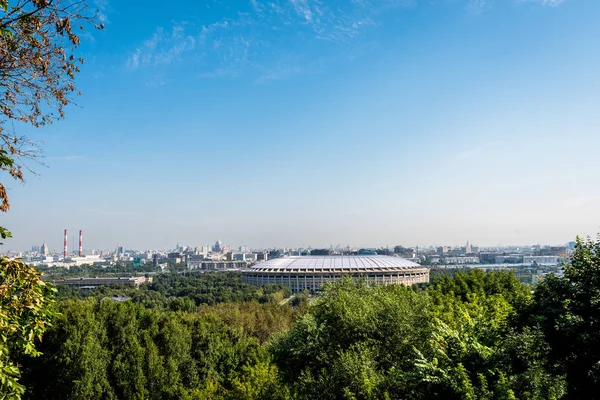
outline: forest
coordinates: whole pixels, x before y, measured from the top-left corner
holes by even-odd
[[[255,287],[244,285],[236,274],[166,274],[138,290],[125,288],[100,288],[85,294],[62,288],[45,291],[47,312],[37,318],[48,322],[42,336],[34,338],[35,351],[24,351],[23,340],[9,340],[19,332],[9,332],[3,364],[17,368],[12,392],[4,378],[1,387],[6,398],[43,399],[593,399],[598,397],[600,370],[600,328],[600,241],[578,240],[575,252],[561,277],[550,275],[534,287],[522,284],[510,271],[483,272],[475,269],[438,276],[432,284],[416,287],[368,285],[365,281],[347,279],[328,285],[320,296],[311,298],[304,292],[285,302],[290,290],[283,287]]]

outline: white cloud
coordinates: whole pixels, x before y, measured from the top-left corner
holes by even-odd
[[[378,23],[369,16],[382,6],[386,8],[407,5],[411,0],[354,1],[348,0],[343,4],[334,6],[315,0],[250,0],[250,12],[238,12],[236,16],[230,16],[195,28],[186,23],[175,23],[170,27],[157,27],[154,33],[130,54],[125,63],[129,69],[152,68],[163,68],[179,60],[196,64],[201,68],[205,65],[210,65],[210,70],[200,70],[199,75],[205,77],[239,76],[241,72],[251,70],[260,75],[259,80],[279,79],[301,73],[313,60],[298,56],[299,64],[292,64],[285,60],[289,45],[301,45],[300,40],[327,41],[334,45],[348,44]],[[280,42],[286,35],[291,41]],[[344,53],[343,57],[352,58]]]
[[[545,6],[557,6],[565,2],[567,0],[517,0],[517,2],[533,2],[538,3]]]
[[[131,54],[126,62],[126,66],[132,69],[136,69],[142,66],[149,66],[166,65],[170,64],[181,56],[185,52],[193,50],[196,46],[196,38],[192,35],[187,35],[185,31],[186,22],[173,24],[168,32],[162,27],[157,27],[153,35]]]
[[[126,65],[128,68],[135,69],[139,67],[140,63],[140,57],[141,51],[138,47],[131,55],[128,59]]]
[[[467,6],[467,11],[471,14],[481,14],[491,9],[491,8],[493,4],[493,0],[469,0],[469,4]]]
[[[317,46],[332,59],[337,58],[354,59],[365,52],[361,47],[372,48],[372,43],[366,34],[381,24],[385,15],[396,9],[417,4],[430,4],[424,0],[343,0],[335,3],[318,0],[250,0],[247,4],[247,9],[232,13],[228,5],[220,2],[227,17],[210,21],[198,26],[184,22],[176,22],[167,27],[157,27],[150,37],[135,48],[126,60],[126,66],[131,69],[147,68],[154,76],[159,69],[163,76],[168,77],[166,68],[177,63],[196,70],[196,75],[203,77],[235,77],[251,73],[260,81],[279,79],[306,72],[322,54],[315,55],[310,51],[312,43]],[[469,14],[481,14],[490,10],[495,0],[452,0],[466,7]],[[511,0],[536,2],[543,5],[554,6],[561,4],[565,0]],[[293,63],[285,56],[291,52],[295,54]]]
[[[313,13],[311,9],[308,4],[308,0],[290,0],[290,2],[294,8],[297,13],[301,16],[303,16],[306,21],[311,21],[313,16]]]
[[[109,22],[107,14],[110,8],[110,6],[108,0],[95,0],[93,4],[96,8],[98,19],[100,23],[107,25]]]

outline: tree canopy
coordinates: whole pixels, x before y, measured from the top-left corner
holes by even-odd
[[[568,387],[568,398],[600,398],[600,314],[600,237],[595,241],[589,238],[585,240],[577,238],[575,250],[570,262],[566,267],[562,278],[551,276],[539,284],[534,293],[533,301],[525,315],[528,320],[526,325],[538,327],[548,347],[548,359],[555,374],[565,374]]]
[[[39,154],[40,149],[37,143],[18,133],[15,128],[27,123],[36,127],[51,123],[57,119],[64,117],[64,109],[72,101],[71,94],[79,94],[74,83],[76,74],[84,60],[75,53],[80,43],[80,33],[86,25],[93,24],[95,17],[89,10],[86,2],[75,0],[0,0],[0,170],[7,172],[14,180],[24,181],[23,169],[27,167],[26,160],[36,158]],[[5,185],[0,181],[0,211],[6,211],[11,207]],[[11,126],[7,127],[8,121],[12,121]],[[101,24],[95,27],[102,28]]]
[[[42,335],[51,324],[53,313],[53,296],[55,289],[50,285],[41,280],[39,272],[32,268],[28,267],[19,260],[9,260],[3,257],[0,261],[0,394],[5,398],[17,398],[24,393],[24,387],[18,381],[20,372],[13,359],[16,352],[31,356],[39,356],[40,354],[36,347],[42,340]]]

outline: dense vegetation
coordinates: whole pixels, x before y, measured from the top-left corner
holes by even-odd
[[[44,355],[33,358],[17,348],[10,349],[21,368],[21,382],[28,388],[23,398],[68,399],[509,399],[595,399],[599,388],[600,242],[579,241],[573,258],[561,277],[550,276],[532,290],[509,272],[458,271],[441,276],[429,287],[377,286],[346,280],[327,286],[322,295],[308,304],[306,293],[286,303],[280,300],[287,295],[281,288],[246,288],[235,275],[167,275],[137,291],[123,288],[98,290],[81,298],[68,292],[58,293],[57,315],[38,348]],[[114,301],[111,295],[127,291],[130,300]]]
[[[14,361],[15,354],[19,353],[29,356],[36,356],[40,354],[35,347],[36,341],[41,340],[43,334],[51,322],[54,316],[52,308],[54,289],[42,280],[39,272],[18,260],[10,260],[6,258],[0,258],[0,399],[17,399],[23,394],[25,387],[18,382],[20,372],[18,366]]]
[[[192,307],[187,311],[193,311],[196,306],[203,304],[212,305],[224,302],[280,302],[291,295],[291,291],[288,286],[270,285],[259,287],[243,283],[241,273],[234,272],[212,273],[195,273],[183,274],[174,273],[153,275],[153,283],[142,285],[139,289],[123,286],[99,287],[87,292],[83,292],[78,289],[71,289],[65,286],[59,286],[59,297],[63,299],[69,298],[78,299],[93,297],[103,298],[112,296],[125,297],[130,297],[133,302],[141,303],[147,307],[175,307],[186,304]]]

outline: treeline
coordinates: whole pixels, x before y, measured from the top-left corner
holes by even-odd
[[[418,290],[401,286],[369,286],[365,282],[346,280],[326,286],[323,295],[307,306],[305,298],[297,308],[277,302],[225,302],[214,305],[199,305],[183,311],[165,307],[149,307],[137,301],[116,302],[96,297],[58,302],[59,316],[43,338],[40,357],[19,356],[18,361],[22,368],[21,382],[27,387],[25,398],[36,399],[445,399],[594,399],[600,397],[600,242],[579,242],[570,265],[565,268],[564,277],[549,276],[532,290],[509,272],[460,271],[440,278],[434,285]],[[163,289],[166,294],[186,293],[175,285]]]
[[[47,277],[51,279],[56,279],[91,276],[104,276],[108,275],[115,276],[127,276],[161,272],[161,268],[150,263],[147,263],[140,266],[135,266],[131,263],[125,263],[110,266],[96,265],[94,264],[74,265],[67,268],[54,266],[50,267],[43,265],[35,267]],[[169,264],[169,272],[182,269],[179,264]]]
[[[27,388],[25,398],[38,399],[169,399],[249,398],[245,394],[248,388],[257,391],[253,398],[268,398],[273,392],[277,376],[275,368],[269,364],[265,341],[275,334],[289,329],[293,319],[293,309],[275,304],[242,303],[225,303],[215,306],[201,306],[193,313],[146,308],[140,304],[129,302],[98,301],[94,298],[83,300],[61,302],[59,309],[60,314],[39,348],[43,353],[41,357],[19,361],[23,364],[21,381]]]
[[[236,272],[203,273],[193,272],[185,274],[171,273],[154,275],[152,283],[142,285],[138,290],[127,286],[98,287],[88,292],[83,292],[79,289],[59,286],[58,299],[80,299],[92,297],[102,298],[115,296],[131,298],[133,302],[139,303],[151,308],[171,307],[176,310],[194,311],[195,307],[203,304],[212,305],[224,302],[257,302],[261,303],[274,302],[279,302],[292,295],[288,286],[272,285],[267,285],[259,287],[243,283],[241,273]]]

